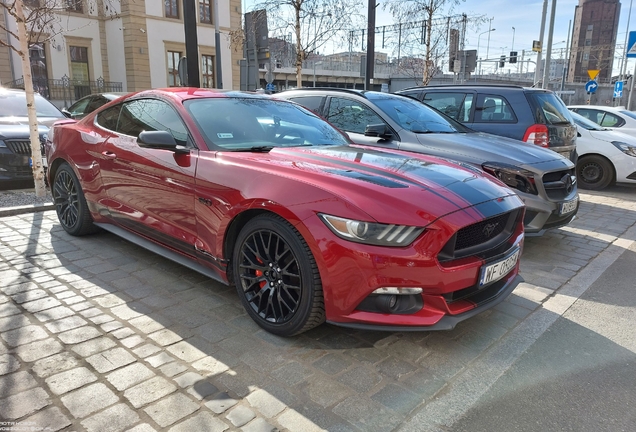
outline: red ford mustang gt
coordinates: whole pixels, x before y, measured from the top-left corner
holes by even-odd
[[[70,235],[84,235],[100,227],[225,283],[234,284],[247,313],[264,329],[283,336],[298,334],[326,321],[343,326],[390,330],[445,329],[500,302],[518,285],[518,263],[523,241],[523,203],[512,191],[476,170],[453,162],[420,155],[350,145],[347,137],[318,117],[296,104],[251,94],[184,88],[144,91],[115,101],[77,122],[69,119],[55,124],[48,138],[49,178],[60,223]]]

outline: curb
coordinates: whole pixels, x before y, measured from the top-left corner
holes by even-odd
[[[0,217],[5,217],[12,216],[29,213],[43,212],[44,211],[55,210],[55,205],[52,203],[42,203],[44,204],[39,204],[20,206],[4,208],[0,208]]]

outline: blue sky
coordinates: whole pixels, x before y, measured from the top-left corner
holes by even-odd
[[[487,47],[491,58],[509,52],[512,47],[514,26],[514,48],[521,56],[521,50],[531,53],[532,41],[539,39],[542,12],[543,0],[465,0],[454,8],[453,14],[466,13],[469,17],[481,15],[492,19],[492,27],[496,30],[490,33],[490,42],[488,47],[488,33],[483,34],[479,40],[480,56],[485,58]],[[556,0],[557,4],[553,40],[553,58],[559,58],[562,49],[566,47],[566,41],[568,37],[568,23],[574,20],[574,10],[579,0]],[[621,15],[616,43],[623,46],[627,29],[627,22],[630,0],[622,0]],[[478,35],[488,29],[488,21],[477,28],[470,26],[466,32],[466,49],[477,49],[478,41]],[[393,18],[390,13],[382,8],[382,0],[377,0],[380,4],[377,9],[376,26],[394,24]],[[552,2],[549,1],[546,21],[546,32],[544,38],[544,48],[547,44],[547,38]],[[636,5],[633,6],[630,27],[632,31],[636,31]],[[249,10],[256,0],[245,0],[245,10]],[[634,65],[634,59],[628,62],[628,71],[633,71]],[[622,55],[622,48],[617,50],[617,55]],[[376,37],[376,49],[379,49],[379,42]],[[618,62],[615,62],[615,68],[618,68]],[[440,15],[445,16],[446,12]]]

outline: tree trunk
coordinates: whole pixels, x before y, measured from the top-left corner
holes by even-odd
[[[36,195],[38,197],[44,197],[46,193],[46,188],[44,180],[44,172],[41,151],[41,145],[39,137],[38,126],[30,61],[27,31],[23,8],[23,0],[15,0],[15,6],[17,27],[20,46],[19,54],[21,58],[23,73],[24,86],[26,95],[28,119],[30,133],[32,166]]]
[[[426,48],[424,67],[423,82],[423,86],[427,86],[431,79],[434,72],[432,71],[433,67],[433,63],[431,59],[432,54],[431,49],[431,41],[433,20],[434,8],[434,0],[431,0],[430,6],[427,10],[427,18],[426,22],[427,24],[426,33],[425,50]]]
[[[295,16],[296,20],[295,24],[296,36],[296,68],[297,86],[298,88],[302,87],[302,63],[304,55],[301,45],[301,34],[300,11],[300,6],[295,8]]]

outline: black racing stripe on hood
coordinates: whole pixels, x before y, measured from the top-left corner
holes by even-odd
[[[302,151],[302,157],[327,163],[336,164],[356,170],[363,170],[381,176],[388,177],[398,182],[421,188],[422,184],[415,182],[406,176],[410,176],[433,182],[450,191],[466,202],[467,206],[485,202],[497,198],[487,194],[470,184],[470,179],[475,179],[464,172],[464,178],[452,176],[450,171],[463,172],[458,169],[452,169],[445,165],[409,158],[402,155],[366,149],[347,147],[342,146],[332,150],[317,150],[321,153],[327,153],[324,156],[316,152]],[[366,155],[379,158],[395,164],[386,164],[387,171],[368,165],[361,159]],[[452,200],[448,197],[429,188],[428,190],[458,207],[456,200]],[[339,155],[355,154],[354,162],[337,156]],[[391,169],[404,173],[401,175],[391,173]]]
[[[329,173],[346,177],[358,180],[365,181],[370,183],[389,188],[407,188],[408,186],[403,183],[394,182],[384,176],[378,176],[366,174],[361,172],[352,170],[336,169],[326,169],[326,168],[322,170]]]

